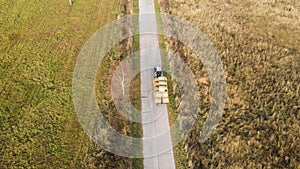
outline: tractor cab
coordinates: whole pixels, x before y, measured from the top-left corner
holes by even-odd
[[[154,78],[163,77],[164,75],[162,70],[161,67],[154,67]]]

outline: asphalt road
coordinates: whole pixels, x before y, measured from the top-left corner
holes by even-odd
[[[142,106],[142,117],[143,139],[143,153],[144,161],[143,161],[145,169],[175,169],[174,157],[172,148],[172,144],[170,131],[170,127],[168,119],[168,114],[166,105],[162,104],[155,105],[153,97],[153,67],[161,65],[161,58],[159,50],[158,36],[153,33],[157,33],[157,24],[155,15],[140,15],[139,19],[140,39],[140,54],[141,84]],[[139,0],[139,8],[140,14],[147,13],[154,13],[154,4],[153,0]],[[147,32],[148,34],[142,34]],[[152,34],[148,33],[152,31]]]

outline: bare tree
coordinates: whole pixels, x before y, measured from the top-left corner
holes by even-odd
[[[113,79],[112,82],[113,92],[115,95],[119,95],[116,97],[121,98],[119,97],[123,98],[125,97],[128,91],[125,91],[129,89],[131,78],[130,66],[129,62],[125,60],[120,64],[114,73]]]
[[[112,89],[111,89],[114,102],[119,112],[123,113],[123,114],[127,119],[131,120],[133,115],[132,113],[134,109],[130,103],[129,91],[130,83],[133,77],[132,72],[132,65],[130,61],[125,59],[119,65],[115,71],[113,76],[112,83]]]

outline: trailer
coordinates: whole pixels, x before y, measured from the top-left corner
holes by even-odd
[[[167,79],[164,75],[163,71],[162,71],[161,67],[154,67],[154,77],[153,81],[154,89],[154,102],[157,104],[165,104],[169,103],[168,89],[167,86]]]

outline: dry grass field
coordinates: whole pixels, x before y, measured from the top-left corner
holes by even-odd
[[[209,79],[203,65],[188,47],[175,40],[168,40],[168,45],[170,49],[179,53],[190,66],[194,73],[198,78],[201,102],[199,114],[199,123],[182,144],[176,147],[176,152],[184,154],[187,159],[181,161],[179,168],[300,168],[300,160],[300,77],[300,2],[293,0],[286,1],[274,0],[265,0],[261,1],[251,0],[240,0],[236,1],[228,0],[177,0],[173,1],[161,0],[162,11],[184,18],[200,29],[214,45],[223,62],[227,83],[227,100],[222,120],[212,136],[203,144],[196,142],[210,106],[210,90]]]

